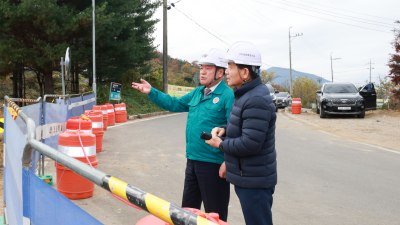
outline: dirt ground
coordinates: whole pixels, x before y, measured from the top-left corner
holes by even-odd
[[[391,110],[378,110],[374,111],[367,111],[364,119],[357,118],[356,116],[338,115],[326,117],[328,118],[321,119],[317,113],[304,113],[297,115],[289,114],[299,119],[299,122],[304,122],[313,125],[316,129],[324,131],[356,141],[383,147],[395,150],[400,151],[400,141],[399,137],[400,127],[400,110],[395,111]]]

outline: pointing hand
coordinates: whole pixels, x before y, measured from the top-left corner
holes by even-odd
[[[141,79],[142,84],[138,83],[132,82],[132,88],[136,89],[143,93],[148,94],[150,93],[152,87],[148,82],[143,79]]]

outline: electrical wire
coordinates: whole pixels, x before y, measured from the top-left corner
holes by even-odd
[[[174,7],[176,10],[185,16],[193,22],[204,30],[208,33],[210,34],[222,42],[228,45],[229,47],[229,44],[223,40],[212,33],[198,23],[192,19],[184,13],[178,9],[176,8],[178,7]]]
[[[312,4],[321,6],[335,9],[344,11],[353,13],[361,15],[365,15],[367,16],[379,18],[388,20],[395,21],[395,19],[391,19],[383,17],[376,16],[372,15],[366,14],[361,13],[348,10],[342,9],[343,8],[338,8],[330,6],[320,4],[312,2],[305,0],[301,0],[299,1],[307,2]]]
[[[331,12],[326,10],[320,9],[314,7],[308,6],[302,4],[296,3],[286,0],[282,0],[278,1],[276,0],[272,0],[270,1],[276,2],[280,4],[286,5],[294,7],[299,8],[313,12],[324,14],[330,14],[339,18],[347,19],[349,20],[356,21],[360,22],[374,25],[378,26],[382,26],[391,28],[395,25],[384,22],[382,22],[371,20],[366,19],[358,17],[351,16],[339,13]],[[358,19],[369,21],[375,23],[380,23],[383,25],[368,23],[370,22],[365,22],[357,20]],[[343,18],[345,17],[337,16],[338,15],[340,15],[348,17],[354,18],[356,19]],[[287,3],[291,3],[289,4],[286,4],[279,1],[289,2]],[[321,12],[316,11],[312,10],[311,9],[315,9],[321,11]],[[296,6],[290,5],[291,4],[293,4]],[[308,8],[312,8],[310,9],[306,9]],[[333,14],[337,14],[337,15],[333,15]]]
[[[299,12],[285,8],[284,8],[277,6],[262,2],[255,0],[251,0],[257,2],[261,4],[267,5],[273,7],[285,10],[300,14],[305,15],[307,16],[316,18],[333,22],[346,25],[360,28],[369,30],[374,31],[385,33],[389,33],[391,34],[393,32],[384,31],[371,28],[369,28],[361,26],[350,24],[333,20],[320,17],[311,15],[304,13]]]

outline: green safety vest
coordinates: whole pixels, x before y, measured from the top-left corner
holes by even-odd
[[[234,94],[231,88],[226,85],[224,81],[221,81],[214,91],[204,98],[204,86],[196,88],[189,93],[181,97],[172,97],[154,88],[152,88],[148,96],[150,100],[160,107],[173,112],[189,112],[188,114],[186,130],[186,158],[193,160],[213,163],[222,164],[224,160],[224,153],[218,149],[210,146],[202,139],[199,138],[203,131],[210,133],[213,128],[222,126],[227,124],[234,100]]]

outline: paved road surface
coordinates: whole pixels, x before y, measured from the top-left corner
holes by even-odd
[[[354,142],[345,138],[324,133],[292,116],[279,111],[276,134],[276,147],[278,154],[278,183],[274,196],[273,215],[275,224],[400,224],[400,151],[390,151]],[[187,113],[182,113],[136,121],[125,125],[113,127],[106,131],[103,145],[104,151],[98,155],[99,169],[143,190],[180,206],[184,179],[185,160],[185,130]],[[73,201],[104,224],[134,224],[148,213],[136,210],[115,199],[107,192],[97,186],[93,197],[85,200]],[[228,220],[229,225],[245,225],[238,199],[232,186]],[[55,167],[49,164],[46,172]]]

